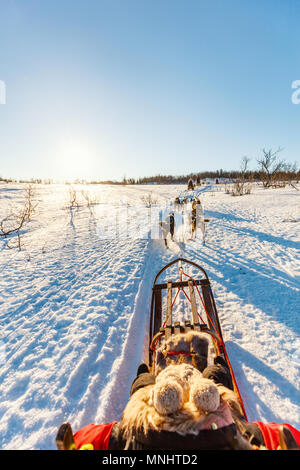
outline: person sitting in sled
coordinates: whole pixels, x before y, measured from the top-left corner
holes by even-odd
[[[192,190],[193,192],[194,188],[194,183],[191,177],[188,181],[188,191]]]
[[[116,450],[151,450],[155,449],[166,450],[203,450],[210,450],[294,449],[300,450],[300,431],[287,424],[280,425],[273,423],[266,424],[261,422],[247,423],[243,417],[234,389],[228,363],[220,356],[216,356],[213,365],[207,366],[201,372],[191,364],[183,362],[167,366],[155,376],[150,372],[147,365],[142,363],[138,368],[137,373],[130,390],[130,398],[120,421],[100,425],[90,424],[77,431],[74,435],[68,423],[63,424],[58,433],[56,441],[59,449]]]

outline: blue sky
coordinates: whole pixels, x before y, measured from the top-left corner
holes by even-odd
[[[239,168],[241,158],[246,154],[251,160],[250,166],[254,168],[263,148],[283,147],[282,158],[300,163],[300,106],[292,103],[292,82],[300,79],[300,2],[296,0],[59,0],[0,0],[0,78],[6,85],[6,104],[0,104],[0,176],[20,178],[40,177],[60,180],[74,178],[97,179],[117,179],[158,174],[181,174],[196,171]]]

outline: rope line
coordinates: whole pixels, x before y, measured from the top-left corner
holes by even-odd
[[[225,357],[226,360],[230,370],[236,392],[238,396],[239,401],[245,417],[247,421],[248,421],[242,398],[237,384],[233,369],[230,362],[225,346],[225,345],[210,316],[207,311],[206,307],[201,294],[199,290],[195,280],[190,276],[183,272],[182,268],[181,270],[182,274],[183,274],[187,277],[192,280],[196,288],[201,301],[206,313],[207,317],[214,329],[222,346]]]

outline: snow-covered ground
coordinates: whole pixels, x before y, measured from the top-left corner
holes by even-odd
[[[128,399],[130,386],[138,364],[146,355],[146,344],[152,283],[156,272],[172,259],[181,256],[202,265],[210,277],[228,354],[236,376],[249,420],[287,422],[300,429],[300,208],[300,192],[291,187],[266,190],[256,186],[250,195],[235,197],[225,194],[224,185],[206,186],[200,195],[208,222],[205,246],[200,235],[194,242],[186,237],[172,243],[166,251],[163,241],[149,237],[150,224],[147,211],[137,210],[142,204],[153,202],[163,205],[173,201],[185,188],[179,185],[157,186],[75,186],[79,207],[70,208],[69,185],[36,185],[35,200],[38,204],[30,222],[25,224],[21,233],[21,252],[17,246],[16,236],[0,240],[0,449],[54,449],[57,429],[64,420],[71,422],[74,430],[91,422],[102,423],[119,418]],[[0,220],[23,205],[23,185],[0,184]],[[89,206],[81,191],[90,194]]]

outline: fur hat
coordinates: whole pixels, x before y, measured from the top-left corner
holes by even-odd
[[[125,437],[129,437],[132,429],[142,430],[145,435],[150,431],[175,431],[182,435],[193,434],[197,436],[200,430],[219,428],[233,424],[233,419],[230,409],[237,399],[234,392],[222,386],[214,384],[211,380],[203,378],[202,373],[187,363],[168,367],[160,372],[156,379],[156,383],[137,390],[131,397],[123,413],[120,425]]]
[[[157,349],[155,370],[157,374],[170,365],[177,365],[183,363],[189,364],[202,372],[207,366],[207,360],[209,343],[208,334],[203,333],[192,330],[191,332],[173,335],[163,343],[161,347]]]

